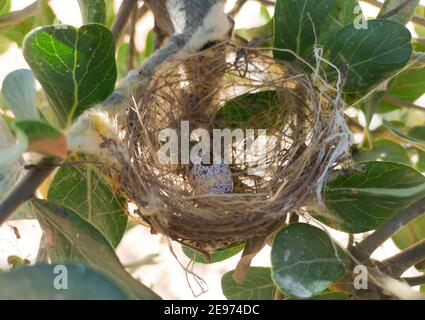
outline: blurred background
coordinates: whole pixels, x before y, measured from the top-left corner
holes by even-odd
[[[240,254],[223,262],[209,265],[195,264],[193,271],[207,283],[208,291],[198,297],[201,290],[191,275],[187,274],[184,269],[190,261],[182,252],[179,244],[174,243],[173,247],[176,257],[171,253],[167,241],[158,236],[151,235],[148,229],[141,226],[130,226],[127,232],[118,248],[118,255],[122,262],[133,275],[166,299],[224,299],[221,289],[220,281],[223,274],[228,271],[234,269],[238,261]],[[36,220],[19,220],[9,222],[0,228],[0,269],[9,270],[8,256],[17,256],[23,259],[27,259],[29,263],[34,263],[37,255],[41,234],[41,230]],[[77,0],[51,0],[50,3],[57,17],[58,23],[69,24],[77,27],[82,24],[80,12]],[[0,84],[8,73],[19,68],[29,68],[24,59],[20,48],[14,43],[6,48],[2,48],[0,55]],[[266,9],[257,1],[247,1],[236,17],[236,28],[256,27],[264,23],[261,12]],[[139,52],[145,52],[146,39],[154,24],[152,15],[148,12],[137,24],[137,32],[136,45]],[[375,252],[374,257],[380,260],[393,255],[399,251],[390,239],[379,250]],[[254,266],[270,266],[270,248],[266,247],[253,261]],[[368,17],[375,17],[378,12],[378,8],[360,1],[364,13]],[[19,10],[31,4],[34,0],[12,0],[12,10]],[[335,239],[343,245],[347,243],[346,235],[336,231],[330,230]],[[421,275],[411,267],[406,274],[410,276]],[[228,0],[226,6],[226,11],[232,8],[236,0]],[[415,103],[421,106],[425,107],[425,96]],[[121,0],[115,0],[115,11],[119,7]],[[272,8],[267,8],[269,15],[273,14]],[[360,240],[365,234],[356,235]],[[425,1],[421,1],[421,5],[425,5]],[[374,120],[379,123],[379,118]],[[0,30],[0,41],[2,36]],[[413,28],[409,26],[413,33]]]

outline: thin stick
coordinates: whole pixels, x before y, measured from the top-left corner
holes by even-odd
[[[11,12],[2,16],[0,16],[0,27],[16,24],[20,23],[26,19],[30,16],[36,13],[39,7],[39,1],[37,0],[28,6],[22,9],[17,11]]]
[[[131,15],[132,11],[136,9],[137,5],[137,0],[123,0],[123,1],[120,7],[115,20],[112,27],[112,32],[114,36],[116,44],[120,42],[122,38],[129,20]]]
[[[408,284],[411,286],[416,286],[425,284],[425,275],[421,275],[423,276],[411,277],[401,278],[401,280],[403,280]]]
[[[238,14],[244,5],[247,1],[248,0],[237,0],[235,4],[231,10],[228,13],[229,16],[234,17]]]
[[[26,202],[34,198],[36,191],[39,187],[49,175],[53,172],[56,167],[54,164],[60,162],[55,158],[47,158],[41,162],[38,166],[31,169],[23,179],[19,183],[16,187],[0,205],[0,226],[22,205]]]
[[[418,111],[424,112],[425,110],[425,108],[417,105],[413,103],[406,101],[390,95],[387,95],[383,97],[383,100],[390,103],[403,107]]]
[[[388,267],[388,273],[394,277],[398,278],[409,268],[422,261],[425,260],[425,239],[424,239],[406,249],[402,251],[396,255],[381,262]]]
[[[137,22],[138,18],[138,10],[133,10],[131,15],[130,30],[129,51],[128,65],[128,69],[129,71],[134,69],[135,63],[135,59],[137,52],[135,43],[136,27]]]
[[[413,1],[411,0],[406,0],[393,9],[383,14],[378,16],[379,18],[383,18],[384,19],[388,18],[397,14],[404,8]]]
[[[374,233],[370,235],[363,240],[354,247],[355,252],[361,256],[359,257],[367,258],[381,245],[389,238],[394,234],[405,226],[410,222],[421,215],[425,212],[425,197],[424,197],[409,207],[393,217],[388,221],[377,228]]]

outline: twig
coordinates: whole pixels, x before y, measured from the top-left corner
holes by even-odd
[[[30,16],[36,13],[39,7],[39,1],[34,2],[28,6],[22,9],[17,11],[11,12],[2,16],[0,16],[0,27],[16,24],[20,23],[26,19]]]
[[[411,286],[416,286],[425,284],[425,275],[421,275],[423,276],[412,277],[408,277],[402,278],[400,279],[403,280],[408,284]]]
[[[286,297],[285,296],[280,290],[278,287],[275,287],[275,290],[273,299],[276,300],[282,300]]]
[[[393,217],[388,221],[377,228],[374,232],[359,243],[353,248],[358,255],[363,258],[367,258],[382,244],[389,238],[394,234],[405,226],[410,222],[425,212],[425,197],[424,197],[412,205]]]
[[[412,56],[412,60],[417,63],[420,64],[425,64],[425,53],[419,52],[414,52]],[[425,39],[414,39],[414,41],[420,44],[425,45]]]
[[[248,0],[237,0],[235,4],[231,10],[228,13],[229,16],[234,17],[238,14],[244,5],[247,1]]]
[[[421,17],[417,16],[413,16],[411,20],[412,22],[413,23],[419,26],[425,27],[425,19]],[[376,7],[381,8],[382,4],[382,3],[376,0],[359,0],[361,1],[372,5]]]
[[[138,20],[139,20],[145,16],[149,11],[149,9],[145,2],[138,10],[137,19]]]
[[[129,48],[128,69],[129,71],[134,69],[135,63],[135,59],[137,52],[135,42],[136,26],[138,18],[138,10],[133,10],[132,15],[131,13],[130,32]]]
[[[400,4],[396,7],[389,11],[383,14],[378,16],[380,18],[385,19],[393,16],[397,14],[404,8],[413,1],[411,0],[406,0]]]
[[[22,205],[26,202],[32,199],[35,195],[36,190],[53,171],[57,167],[53,165],[59,163],[59,160],[57,158],[47,158],[42,161],[38,166],[30,170],[24,178],[19,183],[16,187],[0,205],[0,226]]]
[[[400,277],[406,270],[417,263],[421,262],[421,261],[425,260],[425,239],[424,239],[406,249],[402,251],[396,255],[381,262],[388,267],[387,272],[391,275],[396,278]]]
[[[112,32],[114,36],[116,44],[117,43],[119,43],[124,33],[132,12],[134,10],[136,10],[137,4],[137,0],[123,0],[123,1],[120,7],[115,20],[112,27]]]
[[[403,107],[408,108],[413,110],[425,112],[425,108],[417,105],[413,103],[406,101],[390,95],[387,95],[383,97],[383,100],[390,103]]]

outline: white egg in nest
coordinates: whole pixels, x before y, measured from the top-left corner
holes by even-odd
[[[213,164],[209,165],[201,164],[194,164],[190,170],[190,175],[189,173],[190,180],[194,189],[197,194],[218,194],[231,193],[233,190],[233,182],[232,173],[228,164]]]

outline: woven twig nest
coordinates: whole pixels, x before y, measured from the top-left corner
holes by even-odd
[[[238,49],[226,44],[219,45],[192,56],[165,63],[154,73],[147,87],[140,96],[135,97],[135,104],[129,111],[126,135],[130,155],[121,157],[120,182],[124,192],[133,203],[137,205],[140,217],[150,226],[153,233],[158,233],[202,251],[207,252],[256,237],[265,237],[281,227],[288,212],[299,209],[315,191],[320,190],[327,172],[335,163],[336,158],[341,155],[341,147],[346,148],[347,131],[341,123],[341,115],[335,91],[316,87],[309,76],[290,63],[275,60],[258,50]],[[267,129],[267,135],[278,142],[268,151],[261,170],[252,171],[259,163],[247,160],[238,163],[209,165],[180,164],[162,164],[158,158],[158,152],[164,144],[157,138],[164,128],[175,130],[179,135],[183,132],[182,121],[188,121],[191,131],[202,127],[212,134],[214,129],[234,128],[249,129]],[[261,97],[258,92],[271,96],[266,99],[269,105],[260,102],[250,103],[250,99]],[[198,178],[200,174],[212,175],[211,179]],[[199,188],[204,182],[213,184],[203,188]],[[240,95],[246,98],[240,103]]]

